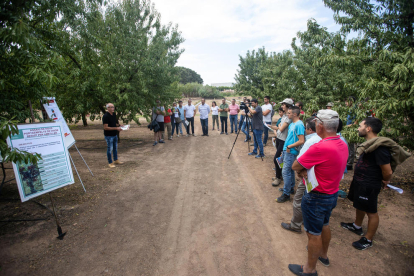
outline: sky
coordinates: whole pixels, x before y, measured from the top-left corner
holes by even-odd
[[[245,56],[247,51],[265,47],[266,51],[275,52],[291,49],[292,38],[296,37],[297,31],[305,31],[308,19],[314,18],[320,25],[327,27],[330,32],[338,31],[340,27],[333,20],[333,11],[325,7],[322,0],[203,0],[152,0],[156,10],[161,14],[161,22],[165,25],[171,23],[177,26],[185,40],[180,47],[185,50],[179,59],[177,65],[189,68],[198,73],[203,79],[205,84],[235,82],[234,77],[237,72],[239,61],[239,55]]]

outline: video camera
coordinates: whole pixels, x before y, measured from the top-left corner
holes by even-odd
[[[244,111],[246,115],[247,114],[250,112],[248,106],[249,105],[243,102],[241,102],[240,105],[240,110]]]

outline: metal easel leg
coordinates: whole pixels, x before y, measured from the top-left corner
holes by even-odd
[[[82,181],[78,172],[74,163],[70,154],[69,155],[69,156],[73,166],[74,166],[75,170],[80,181],[85,192],[86,194],[86,190]]]
[[[92,176],[94,176],[92,172],[86,162],[78,149],[76,145],[76,142],[74,145],[75,147],[82,159],[85,164],[90,172]]]

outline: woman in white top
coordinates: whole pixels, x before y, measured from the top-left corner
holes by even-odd
[[[217,106],[215,101],[213,101],[212,104],[211,110],[212,114],[213,124],[213,129],[211,130],[214,130],[215,121],[217,124],[217,130],[220,131],[219,125],[218,112],[219,107]]]

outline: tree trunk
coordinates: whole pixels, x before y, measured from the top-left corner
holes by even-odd
[[[87,122],[86,114],[84,113],[82,113],[82,119],[84,128],[85,127],[88,125]]]

